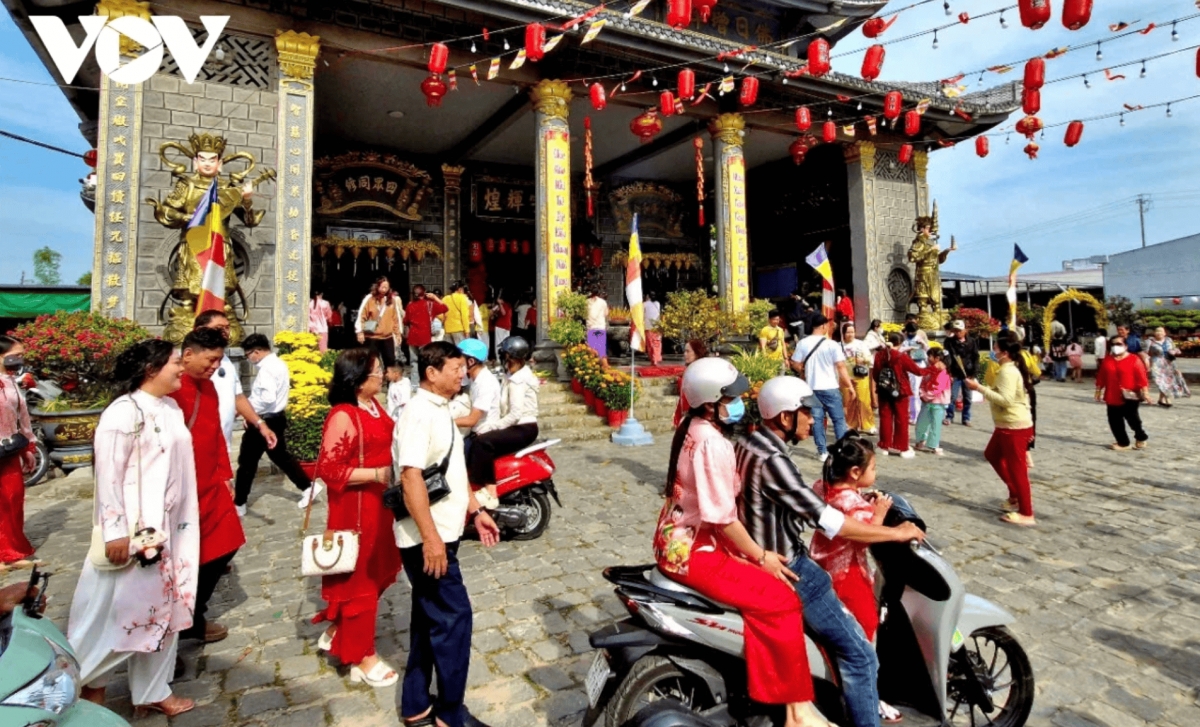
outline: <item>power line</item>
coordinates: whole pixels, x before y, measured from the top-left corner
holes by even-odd
[[[84,158],[84,154],[79,153],[32,139],[6,131],[0,129],[0,136],[6,137],[71,156],[82,159]]]

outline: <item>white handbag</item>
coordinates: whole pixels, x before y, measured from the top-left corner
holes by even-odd
[[[362,491],[358,495],[358,522],[355,530],[334,530],[326,529],[322,534],[304,536],[302,541],[301,568],[303,576],[325,576],[349,573],[355,569],[359,553],[359,536],[361,529]],[[359,437],[359,467],[363,466],[363,434],[361,415],[356,411]],[[307,532],[313,502],[316,498],[311,496],[306,509],[302,532]],[[318,469],[323,451],[318,457],[317,468]]]
[[[144,419],[135,425],[134,446],[136,454],[136,484],[137,492],[132,504],[134,508],[130,513],[128,504],[126,505],[130,544],[138,546],[136,550],[148,548],[159,548],[165,541],[165,537],[151,529],[144,528],[141,523],[141,514],[142,506],[140,437],[145,424]],[[122,564],[113,564],[107,557],[107,543],[105,539],[102,525],[94,522],[88,551],[87,559],[96,571],[113,571],[125,569],[138,560],[132,555]],[[130,501],[127,483],[123,485],[126,504]],[[93,473],[94,493],[94,501],[98,499],[96,478]]]

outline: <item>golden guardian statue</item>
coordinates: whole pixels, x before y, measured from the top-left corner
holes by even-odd
[[[951,252],[957,249],[953,237],[950,248],[942,250],[939,245],[937,205],[935,201],[931,216],[918,216],[912,228],[916,235],[907,254],[908,260],[915,265],[913,292],[909,302],[917,305],[918,324],[924,330],[939,330],[948,321],[948,314],[942,310],[942,289],[939,266],[944,263]]]

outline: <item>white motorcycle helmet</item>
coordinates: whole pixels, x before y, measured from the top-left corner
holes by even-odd
[[[737,397],[749,390],[749,382],[727,359],[707,357],[697,360],[688,366],[683,376],[681,391],[688,404],[693,408],[707,403],[715,403],[726,397]]]
[[[810,387],[803,379],[792,376],[779,376],[769,380],[763,384],[757,399],[759,411],[764,420],[770,420],[784,412],[793,412],[801,408],[813,409],[818,403]]]

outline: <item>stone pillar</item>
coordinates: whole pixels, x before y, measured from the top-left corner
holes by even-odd
[[[278,176],[277,183],[278,193],[275,260],[276,280],[274,314],[274,330],[307,331],[307,307],[311,274],[311,235],[313,147],[313,73],[320,48],[319,37],[293,31],[278,31],[275,38],[279,61],[279,93],[277,122]]]
[[[95,200],[95,234],[91,299],[92,309],[114,318],[134,318],[136,303],[136,275],[138,200],[142,131],[143,84],[134,85],[114,82],[102,73],[100,83],[97,131],[97,156]],[[150,20],[149,3],[127,0],[101,0],[95,14],[111,17],[134,16]],[[121,37],[121,57],[132,58],[139,49],[131,40]]]
[[[746,190],[746,172],[743,148],[745,133],[745,120],[739,113],[722,113],[708,126],[714,142],[718,276],[718,294],[724,309],[736,312],[747,310],[749,302],[749,262],[747,231]]]
[[[566,81],[545,79],[539,82],[530,92],[535,111],[537,140],[535,165],[537,296],[537,339],[540,343],[546,339],[550,322],[555,313],[558,296],[571,290],[570,147],[568,116],[572,94]]]
[[[872,142],[864,141],[844,146],[848,181],[851,239],[851,262],[857,330],[866,331],[872,317],[882,317],[879,312],[892,308],[884,296],[884,272],[878,245],[874,212],[875,196],[875,169],[876,147]]]
[[[462,274],[460,260],[462,247],[460,226],[461,218],[461,180],[466,167],[442,164],[444,183],[443,226],[443,277],[442,290],[449,291],[452,280],[460,278]]]

